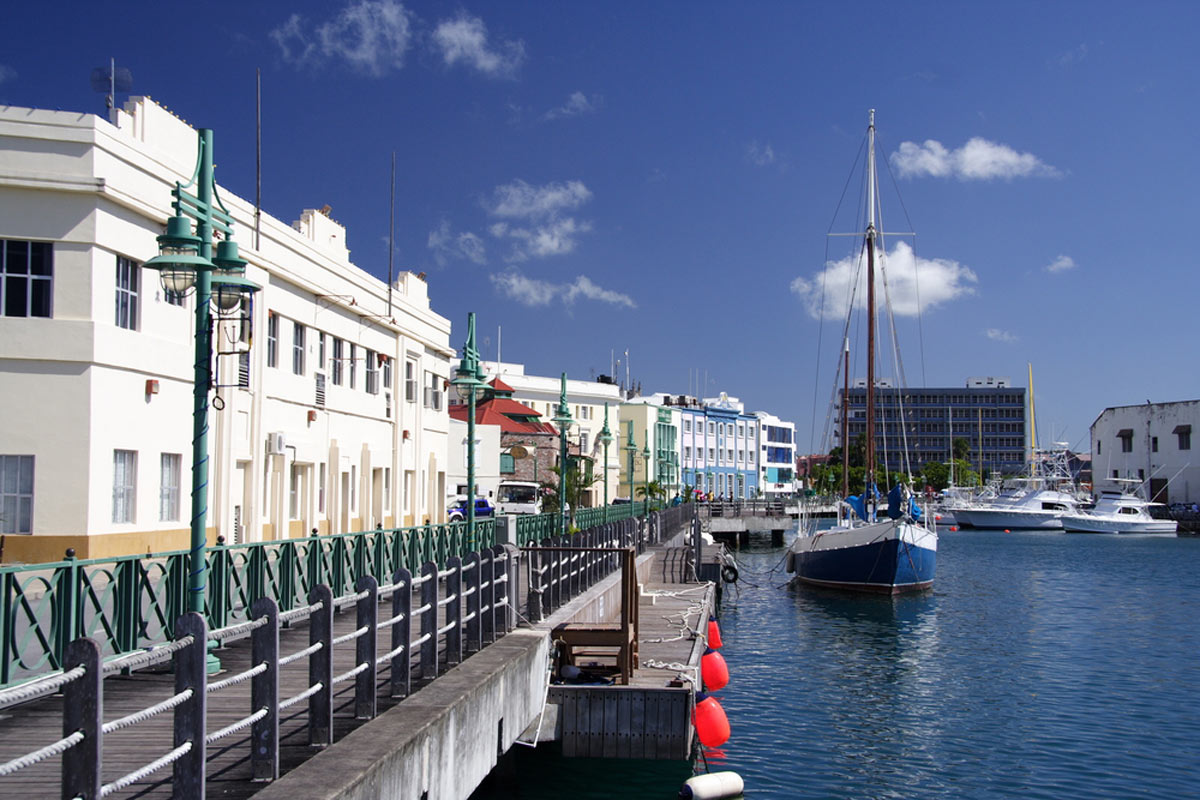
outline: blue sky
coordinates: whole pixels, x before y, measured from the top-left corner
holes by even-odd
[[[567,371],[573,379],[609,372],[613,351],[647,391],[723,391],[797,423],[800,449],[806,450],[814,418],[820,436],[838,348],[838,320],[818,321],[812,299],[818,295],[826,258],[835,262],[848,254],[845,240],[825,240],[873,108],[876,109],[886,228],[918,231],[915,249],[893,255],[890,280],[909,385],[957,386],[973,375],[1006,375],[1026,385],[1026,363],[1033,363],[1039,434],[1087,448],[1087,426],[1105,406],[1200,397],[1195,316],[1199,294],[1190,222],[1196,218],[1199,3],[213,2],[197,5],[129,2],[66,13],[54,4],[21,4],[6,12],[9,37],[0,55],[0,104],[103,112],[103,95],[92,93],[88,75],[111,56],[133,72],[133,93],[151,95],[194,125],[215,128],[218,180],[240,196],[254,197],[254,69],[262,68],[264,210],[290,222],[302,208],[327,205],[346,227],[353,260],[371,273],[386,277],[390,155],[397,159],[395,264],[427,273],[434,308],[454,322],[453,345],[462,346],[467,311],[478,312],[481,351],[493,359],[501,327],[504,359],[526,363],[537,375]],[[835,231],[852,228],[853,185]],[[838,280],[836,264],[825,274],[828,292]],[[911,315],[919,289],[923,314]]]

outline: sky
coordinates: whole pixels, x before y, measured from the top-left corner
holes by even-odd
[[[287,222],[327,203],[346,229],[353,262],[387,279],[391,154],[396,158],[394,268],[426,273],[433,310],[453,321],[452,346],[462,347],[468,311],[477,312],[481,355],[525,364],[528,373],[588,379],[617,370],[650,392],[734,397],[797,424],[798,451],[821,451],[855,243],[826,233],[858,231],[861,157],[869,110],[875,108],[883,230],[918,234],[889,238],[888,287],[907,386],[961,386],[969,376],[1006,376],[1023,387],[1032,364],[1039,438],[1088,450],[1088,426],[1105,407],[1200,398],[1195,251],[1198,103],[1200,2],[990,2],[705,2],[224,2],[131,2],[64,9],[53,3],[12,5],[4,15],[11,35],[0,53],[0,104],[104,113],[104,97],[89,86],[92,69],[113,59],[132,73],[132,94],[151,96],[197,127],[213,127],[218,181],[228,192],[255,197],[255,74],[262,70],[263,210]],[[865,376],[864,357],[856,354],[852,376]]]

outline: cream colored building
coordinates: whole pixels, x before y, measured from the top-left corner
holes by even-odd
[[[186,548],[188,540],[191,468],[194,296],[172,301],[143,262],[159,253],[156,237],[164,231],[176,180],[186,183],[194,170],[198,136],[193,128],[147,98],[132,98],[110,121],[90,114],[0,107],[0,423],[0,557],[7,562],[58,559],[69,545],[83,558]],[[256,237],[254,204],[217,189],[236,222],[234,238],[248,262],[247,277],[261,285],[245,322],[221,322],[214,333],[215,373],[210,413],[209,537],[244,542],[443,520],[448,446],[449,320],[432,311],[423,277],[403,272],[389,293],[387,285],[351,262],[344,228],[325,213],[306,209],[291,226],[263,213]],[[220,161],[222,130],[216,128],[214,149]]]

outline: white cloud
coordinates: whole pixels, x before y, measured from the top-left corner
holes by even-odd
[[[525,58],[523,41],[511,41],[489,45],[487,29],[482,19],[462,14],[455,19],[440,22],[434,31],[432,41],[441,54],[446,65],[452,66],[460,62],[493,77],[506,77],[514,74]]]
[[[748,145],[746,151],[746,157],[749,162],[758,166],[767,166],[775,162],[776,156],[770,144],[760,144],[756,139]]]
[[[1021,177],[1056,177],[1061,174],[1057,169],[1043,162],[1031,153],[1019,153],[1006,145],[995,143],[975,136],[959,149],[950,150],[936,140],[927,140],[922,144],[907,141],[902,143],[890,159],[901,177],[955,177],[962,181],[972,180],[1011,179]]]
[[[0,84],[16,79],[17,75],[16,70],[4,64],[0,64]]]
[[[1017,341],[1017,337],[1010,332],[995,328],[989,328],[984,332],[988,339],[1005,343],[1009,343]]]
[[[596,112],[603,102],[602,96],[596,95],[589,99],[583,92],[577,91],[571,94],[563,105],[547,112],[543,116],[544,121],[565,117],[573,117]]]
[[[977,277],[971,269],[953,260],[917,258],[907,243],[901,242],[894,247],[883,263],[886,288],[882,280],[877,283],[877,298],[880,305],[889,299],[894,313],[899,316],[913,316],[973,292]],[[797,277],[789,287],[804,303],[809,314],[814,318],[843,319],[854,288],[853,302],[856,309],[866,309],[865,257],[850,256],[842,260],[827,263],[824,270],[810,279]],[[824,287],[824,308],[822,308],[822,287]]]
[[[1089,49],[1086,43],[1082,43],[1073,49],[1059,55],[1058,62],[1060,66],[1069,66],[1081,62],[1086,59]]]
[[[491,216],[503,218],[489,227],[492,237],[509,240],[514,246],[508,260],[517,261],[570,253],[576,248],[578,235],[592,231],[592,223],[564,214],[575,209],[590,200],[592,194],[582,182],[551,183],[541,186],[533,186],[521,179],[495,188],[492,200],[484,206]]]
[[[410,14],[401,3],[390,0],[360,0],[343,9],[334,17],[310,29],[301,15],[295,14],[269,34],[281,50],[284,61],[302,66],[315,66],[327,60],[341,60],[357,71],[376,77],[401,68],[412,38]]]
[[[1045,267],[1045,270],[1052,273],[1056,273],[1073,269],[1076,265],[1072,258],[1068,256],[1060,254],[1053,262]]]
[[[585,276],[578,276],[573,283],[557,284],[528,277],[514,271],[505,273],[491,275],[491,281],[498,291],[526,306],[546,306],[557,300],[568,306],[574,304],[580,298],[608,303],[629,308],[637,308],[636,303],[626,294],[601,288]]]
[[[449,222],[443,219],[438,228],[429,232],[427,244],[439,266],[444,266],[450,259],[465,259],[477,264],[486,264],[486,248],[481,238],[475,234],[468,232],[453,234]]]

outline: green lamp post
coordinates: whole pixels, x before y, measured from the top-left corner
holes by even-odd
[[[566,481],[568,469],[567,437],[570,426],[574,421],[570,414],[566,396],[566,373],[562,372],[561,379],[560,401],[555,415],[552,419],[558,429],[560,436],[559,503],[560,523],[560,535],[566,536],[568,529],[568,515],[566,509]]]
[[[609,501],[608,490],[608,449],[614,438],[610,430],[608,423],[608,402],[605,405],[605,413],[604,424],[597,437],[604,450],[603,480],[604,490],[604,505],[603,520],[607,523]]]
[[[645,444],[642,452],[644,464],[645,496],[646,507],[645,512],[647,516],[650,512],[650,497],[649,492],[651,453],[648,445],[649,441],[649,427],[645,434]]]
[[[213,163],[213,130],[198,130],[198,156],[195,171],[187,185],[176,183],[172,191],[174,214],[168,221],[166,233],[157,237],[161,253],[143,265],[158,271],[163,290],[179,296],[196,292],[193,398],[193,446],[190,542],[187,610],[205,614],[206,574],[206,533],[208,466],[207,442],[209,394],[212,389],[212,350],[213,304],[219,317],[239,309],[244,299],[261,287],[244,277],[246,261],[239,257],[236,243],[232,240],[234,219],[217,196]],[[213,257],[214,232],[223,236]],[[213,668],[215,660],[210,654],[209,668]],[[194,234],[189,218],[196,222]],[[186,190],[194,186],[194,195]]]
[[[627,454],[627,478],[629,486],[629,498],[632,504],[636,496],[635,487],[635,465],[637,450],[633,430],[633,424],[631,421],[627,430],[627,439],[623,448]]]
[[[475,313],[471,311],[468,315],[468,331],[459,365],[452,383],[460,399],[466,402],[468,407],[467,420],[467,480],[468,486],[466,504],[468,535],[468,547],[470,551],[476,550],[475,509],[475,443],[476,401],[486,388],[485,377],[479,362],[479,355],[476,345],[475,322]]]

